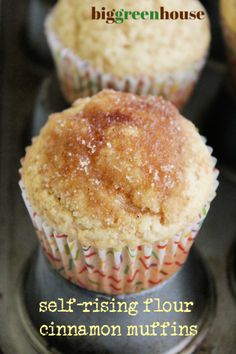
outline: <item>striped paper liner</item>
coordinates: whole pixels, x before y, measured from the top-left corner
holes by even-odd
[[[180,109],[188,100],[198,79],[202,69],[204,67],[208,53],[202,58],[197,60],[184,69],[175,71],[158,73],[151,76],[140,75],[136,77],[127,75],[122,78],[110,73],[105,73],[93,67],[90,62],[82,59],[71,50],[65,47],[56,35],[52,25],[53,11],[48,16],[45,24],[47,40],[53,56],[62,90],[66,99],[69,103],[73,103],[76,99],[91,96],[97,93],[103,89],[113,89],[119,91],[129,92],[140,95],[160,95],[169,100]]]
[[[97,292],[109,294],[123,294],[134,293],[149,289],[161,283],[169,278],[181,268],[185,261],[189,253],[191,247],[200,229],[210,207],[210,202],[215,198],[215,192],[211,197],[202,210],[199,212],[197,220],[180,234],[168,237],[168,239],[149,245],[141,245],[135,248],[124,247],[120,252],[112,249],[99,249],[94,247],[84,246],[77,240],[72,240],[66,235],[62,234],[45,223],[41,217],[34,211],[28,199],[27,193],[21,180],[20,185],[22,191],[22,195],[34,226],[39,240],[46,256],[54,269],[69,281],[81,287]],[[218,175],[218,170],[214,169],[215,181],[215,190],[217,189],[218,183],[217,179]]]

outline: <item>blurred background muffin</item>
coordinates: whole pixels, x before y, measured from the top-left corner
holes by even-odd
[[[188,99],[198,78],[200,72],[205,62],[208,51],[210,39],[210,32],[207,14],[203,20],[126,20],[121,24],[107,24],[105,20],[91,20],[93,1],[82,2],[74,0],[60,0],[48,18],[46,24],[46,32],[49,44],[55,61],[63,92],[68,101],[72,102],[79,97],[84,97],[96,93],[104,88],[111,88],[118,90],[132,92],[138,94],[147,94],[162,95],[180,108]],[[198,0],[182,0],[166,1],[142,0],[137,3],[124,0],[118,3],[114,0],[107,0],[100,2],[96,2],[96,11],[104,7],[106,11],[115,9],[156,11],[162,6],[169,11],[205,11],[203,6]]]
[[[220,0],[220,3],[221,17],[223,29],[227,52],[230,69],[231,74],[233,79],[236,85],[236,0]]]
[[[75,106],[61,113],[53,114],[31,146],[27,150],[22,169],[22,186],[23,196],[46,255],[55,269],[72,282],[88,289],[110,294],[133,293],[155,286],[172,276],[185,262],[192,244],[208,211],[210,203],[214,197],[216,188],[215,160],[192,123],[181,116],[175,107],[164,99],[151,96],[137,96],[132,94],[105,90],[92,97],[78,100]]]

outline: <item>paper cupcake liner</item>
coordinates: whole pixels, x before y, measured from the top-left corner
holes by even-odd
[[[66,235],[62,234],[48,226],[38,214],[33,209],[29,201],[22,181],[20,181],[20,186],[22,191],[22,195],[34,226],[39,240],[44,251],[53,268],[65,278],[71,282],[89,290],[109,294],[121,294],[134,293],[149,289],[161,283],[169,278],[181,268],[185,261],[210,207],[210,203],[214,197],[215,193],[200,212],[196,221],[181,233],[173,236],[164,241],[160,241],[150,245],[141,245],[136,248],[125,247],[120,251],[116,251],[112,249],[100,249],[93,247],[86,247],[82,245],[76,240],[72,240]],[[219,172],[215,169],[215,191],[217,188],[218,184],[217,177]]]
[[[91,96],[97,93],[103,89],[113,89],[119,91],[129,92],[140,95],[160,95],[169,100],[180,109],[187,101],[192,92],[196,82],[205,63],[207,55],[203,58],[190,65],[182,70],[161,73],[151,76],[140,75],[139,77],[125,76],[121,79],[110,73],[104,73],[94,67],[87,61],[82,59],[71,50],[65,47],[58,38],[53,30],[52,22],[53,14],[53,10],[46,20],[46,34],[49,46],[51,50],[56,66],[61,88],[67,101],[72,103],[78,98]]]
[[[222,16],[221,20],[224,36],[226,47],[227,54],[229,65],[230,72],[231,74],[235,84],[236,84],[236,32],[231,29],[230,28],[227,24],[227,22]]]

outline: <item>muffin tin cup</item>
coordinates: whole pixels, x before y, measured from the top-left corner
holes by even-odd
[[[226,47],[228,60],[229,64],[230,74],[231,74],[235,84],[236,86],[236,32],[231,29],[227,24],[227,23],[222,14],[221,19],[221,21],[223,30]]]
[[[104,89],[113,89],[119,91],[129,92],[140,95],[160,95],[169,100],[180,109],[188,100],[199,77],[200,73],[206,62],[207,54],[202,58],[191,64],[187,67],[183,69],[169,72],[165,72],[150,76],[141,75],[137,77],[126,75],[122,79],[110,73],[104,73],[92,66],[90,62],[82,59],[71,50],[65,47],[54,32],[52,23],[53,15],[53,11],[48,16],[45,27],[47,39],[55,62],[62,91],[66,99],[69,103],[73,103],[77,99],[83,97],[91,96]]]
[[[141,245],[135,248],[124,247],[122,250],[118,251],[111,248],[107,249],[100,249],[83,245],[77,240],[71,240],[68,236],[61,233],[47,225],[44,221],[33,209],[28,199],[27,194],[22,181],[20,181],[20,186],[22,191],[22,195],[34,226],[39,240],[46,256],[54,269],[58,271],[62,276],[71,282],[83,288],[94,291],[107,294],[122,294],[135,293],[149,289],[162,283],[168,279],[180,269],[184,263],[189,253],[191,247],[198,233],[210,207],[210,203],[214,196],[208,201],[203,209],[199,212],[197,220],[180,234],[168,237],[168,239],[148,245]],[[217,188],[218,184],[217,177],[219,171],[215,169],[215,191]]]

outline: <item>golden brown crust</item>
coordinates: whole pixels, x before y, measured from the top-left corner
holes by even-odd
[[[149,20],[145,21],[128,19],[121,24],[108,24],[102,20],[95,21],[91,19],[91,9],[95,4],[94,0],[79,1],[75,0],[59,0],[56,5],[53,14],[53,31],[65,48],[69,48],[83,60],[89,61],[95,69],[99,69],[102,73],[111,73],[122,79],[128,75],[136,77],[141,74],[153,77],[153,73],[167,73],[182,70],[189,70],[189,68],[207,55],[210,41],[210,31],[209,20],[206,11],[200,1],[196,0],[139,0],[137,4],[129,0],[123,0],[119,2],[115,0],[103,0],[102,6],[107,9],[122,9],[134,11],[135,7],[139,11],[158,11],[161,6],[170,12],[175,11],[204,11],[206,15],[203,20]],[[95,7],[100,10],[99,4]]]
[[[127,243],[139,243],[143,239],[141,223],[148,218],[157,222],[160,227],[172,227],[174,223],[186,224],[186,220],[178,221],[181,214],[177,207],[180,200],[184,209],[188,204],[189,195],[185,196],[187,176],[186,171],[189,162],[186,151],[190,142],[189,137],[194,132],[198,136],[192,125],[182,118],[174,106],[160,98],[152,97],[140,97],[130,94],[105,90],[90,99],[78,100],[72,109],[51,116],[48,122],[27,152],[22,171],[24,184],[34,207],[47,221],[50,225],[72,237],[78,237],[81,242],[103,247],[103,244],[113,247]],[[208,159],[203,165],[209,178],[210,187],[212,169],[210,156],[202,142],[203,157]],[[107,236],[101,241],[102,235],[107,232]],[[130,242],[129,237],[133,232],[134,236]],[[143,242],[148,242],[147,234]],[[115,237],[115,241],[110,239],[111,235]],[[159,233],[161,237],[168,235]]]

